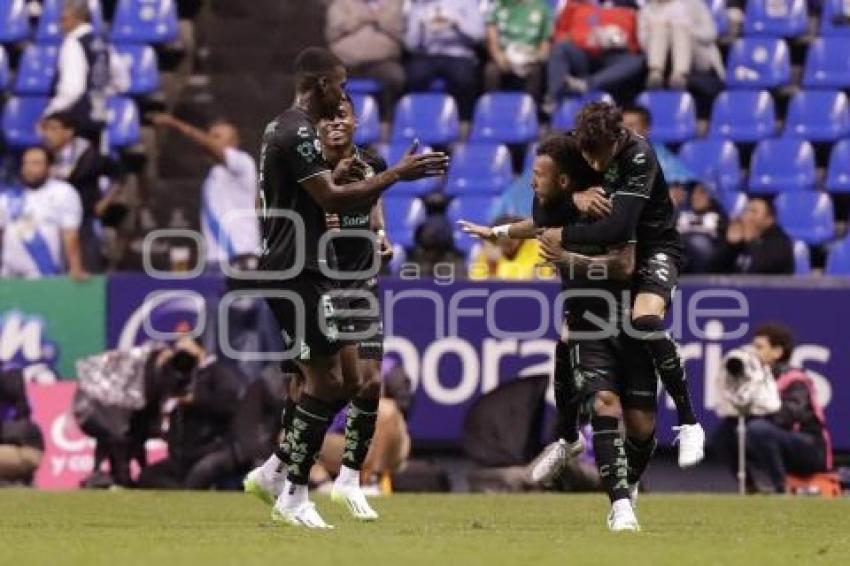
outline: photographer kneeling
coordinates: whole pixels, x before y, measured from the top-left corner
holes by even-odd
[[[168,458],[143,469],[138,482],[139,488],[156,489],[208,489],[235,472],[237,468],[236,456],[229,438],[233,417],[240,398],[241,381],[236,370],[211,356],[194,340],[187,337],[177,342],[168,361],[162,368],[162,382],[167,390],[168,401],[162,413],[167,414],[168,422],[164,424],[162,433],[168,445]]]
[[[813,381],[804,370],[789,366],[794,346],[792,333],[788,328],[779,324],[765,324],[755,331],[751,346],[730,352],[725,359],[724,370],[715,382],[715,386],[721,388],[716,397],[721,400],[714,410],[724,419],[715,435],[715,447],[719,454],[730,466],[734,474],[737,467],[737,442],[735,433],[738,414],[746,415],[746,455],[747,487],[749,491],[757,491],[752,472],[762,472],[767,476],[772,490],[778,493],[785,492],[786,474],[808,475],[829,470],[832,464],[831,442],[823,411],[816,399]]]

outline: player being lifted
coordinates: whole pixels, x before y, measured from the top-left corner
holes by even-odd
[[[321,251],[318,244],[327,229],[325,214],[371,206],[380,194],[395,182],[445,174],[448,158],[442,153],[409,154],[390,169],[363,180],[343,185],[341,181],[351,178],[358,167],[356,158],[342,159],[333,172],[325,162],[316,126],[321,119],[332,119],[337,115],[347,74],[339,59],[323,48],[307,48],[295,60],[296,91],[294,105],[269,123],[264,133],[260,161],[259,202],[263,248],[256,282],[248,283],[263,289],[284,336],[284,341],[306,383],[299,400],[284,413],[282,446],[260,467],[246,477],[246,489],[274,503],[272,518],[294,525],[312,528],[329,528],[308,498],[308,476],[333,416],[349,403],[344,384],[359,384],[357,346],[340,339],[332,292],[338,287],[327,271],[338,267],[332,245]],[[366,454],[370,416],[362,412],[362,417],[349,420],[351,427],[358,429],[353,454]],[[358,484],[340,492],[351,510],[369,508]]]
[[[580,453],[584,446],[578,432],[579,409],[583,403],[594,430],[593,443],[598,467],[612,504],[607,524],[612,531],[638,530],[633,504],[638,483],[654,452],[656,379],[651,360],[638,343],[619,332],[626,307],[622,302],[630,286],[634,263],[634,246],[625,238],[612,247],[585,245],[573,247],[574,252],[568,252],[546,240],[541,242],[543,256],[557,265],[565,288],[592,292],[593,296],[568,295],[566,321],[555,355],[555,394],[562,445],[570,457]],[[571,192],[599,183],[599,177],[580,157],[577,144],[571,135],[558,135],[545,140],[538,149],[533,169],[534,206],[532,219],[496,228],[496,237],[530,238],[543,227],[559,227],[586,222],[571,201]],[[481,237],[494,237],[491,229],[463,222],[462,228]],[[626,439],[618,432],[621,418],[625,423]]]

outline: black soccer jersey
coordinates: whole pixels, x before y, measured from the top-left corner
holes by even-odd
[[[330,170],[322,155],[322,147],[315,128],[304,110],[294,107],[284,112],[267,125],[263,138],[260,160],[258,197],[262,236],[262,250],[259,269],[267,271],[280,271],[292,268],[296,258],[296,245],[304,246],[304,259],[303,270],[312,273],[319,272],[318,242],[326,230],[325,212],[302,186],[301,182]],[[327,258],[329,268],[336,268],[333,246],[329,246]]]
[[[370,230],[370,222],[373,203],[369,206],[356,210],[348,211],[339,214],[340,226],[343,235],[334,239],[334,246],[339,270],[347,272],[356,271],[367,271],[373,267],[376,251],[373,246],[371,240],[357,236],[344,238],[345,230]],[[355,147],[356,154],[367,166],[364,178],[369,178],[386,170],[387,165],[383,158],[366,149]]]

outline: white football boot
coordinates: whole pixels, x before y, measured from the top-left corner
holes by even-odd
[[[619,499],[613,503],[607,519],[607,523],[608,527],[611,532],[635,532],[640,531],[640,527],[632,505],[629,499]]]
[[[697,423],[692,425],[683,425],[672,428],[678,433],[674,443],[678,442],[679,446],[678,463],[680,468],[685,468],[694,466],[701,462],[704,457],[705,433],[701,425]]]
[[[269,478],[269,474],[265,473],[263,467],[258,467],[249,472],[243,481],[243,488],[245,492],[259,498],[263,503],[272,506],[282,491],[285,480],[285,474],[280,473],[274,474]]]
[[[377,512],[370,506],[364,492],[359,485],[349,485],[334,483],[331,493],[331,500],[347,508],[350,513],[356,520],[369,522],[378,520],[379,516]]]
[[[291,526],[322,530],[329,530],[335,527],[325,522],[316,509],[315,504],[310,501],[306,501],[293,508],[288,508],[276,503],[272,511],[272,521],[285,523]]]
[[[532,483],[546,483],[554,479],[564,468],[570,459],[579,456],[584,450],[584,443],[580,435],[578,440],[572,443],[567,442],[565,439],[560,439],[548,445],[538,457],[532,462],[530,470],[529,478]]]

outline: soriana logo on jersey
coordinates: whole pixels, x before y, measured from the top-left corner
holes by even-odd
[[[93,472],[95,441],[80,431],[72,412],[72,404],[77,383],[61,382],[50,385],[28,384],[28,395],[33,411],[33,419],[41,430],[44,438],[45,450],[35,477],[35,486],[44,489],[71,489],[79,487],[81,481]],[[164,443],[160,441],[149,441],[147,446],[148,460],[152,463],[165,457],[166,451]]]

